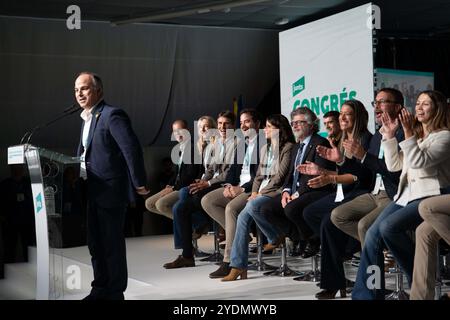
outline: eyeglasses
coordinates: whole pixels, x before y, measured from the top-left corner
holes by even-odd
[[[309,123],[307,121],[303,121],[299,120],[297,121],[293,121],[290,123],[292,127],[301,125],[305,125]]]
[[[377,105],[393,103],[397,103],[396,101],[384,100],[379,100],[371,102],[372,106],[376,107]]]

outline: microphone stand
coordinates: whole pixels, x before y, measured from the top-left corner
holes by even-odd
[[[20,145],[21,143],[22,145],[26,138],[26,143],[24,144],[28,145],[29,144],[34,133],[39,130],[48,126],[61,119],[78,111],[79,111],[79,107],[74,104],[64,110],[62,114],[48,122],[42,125],[39,125],[35,127],[31,130],[26,132],[20,141]]]

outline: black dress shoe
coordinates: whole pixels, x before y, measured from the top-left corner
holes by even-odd
[[[355,281],[351,281],[353,280],[346,279],[346,288],[353,288],[355,284]]]
[[[172,262],[164,264],[163,267],[167,269],[181,268],[186,267],[194,267],[195,265],[195,261],[193,257],[189,258],[186,258],[181,255],[179,255],[176,260],[175,260]]]
[[[330,299],[334,299],[338,291],[340,292],[340,296],[341,298],[345,298],[346,296],[346,291],[345,289],[335,290],[331,290],[325,289],[315,295],[316,298],[320,300]]]
[[[311,241],[307,244],[302,255],[302,258],[306,259],[314,256],[320,252],[320,243]]]
[[[209,274],[209,277],[213,279],[214,278],[222,278],[226,276],[230,273],[231,269],[231,268],[228,262],[222,262],[222,263],[219,268],[215,271]]]

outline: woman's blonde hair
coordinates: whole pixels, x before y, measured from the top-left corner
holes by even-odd
[[[217,125],[216,121],[213,117],[209,116],[203,116],[199,118],[197,123],[198,127],[199,127],[202,121],[206,120],[210,129],[216,129]],[[208,143],[208,141],[203,140],[203,136],[199,134],[199,138],[197,142],[197,148],[200,154],[202,154],[204,150]],[[212,145],[215,141],[215,136],[213,135],[209,138],[209,141]]]

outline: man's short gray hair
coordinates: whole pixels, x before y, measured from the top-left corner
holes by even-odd
[[[297,115],[304,115],[308,123],[313,125],[313,129],[314,133],[318,132],[319,130],[319,126],[318,119],[314,112],[312,111],[307,107],[299,107],[291,112],[290,117],[291,115],[291,120]]]

